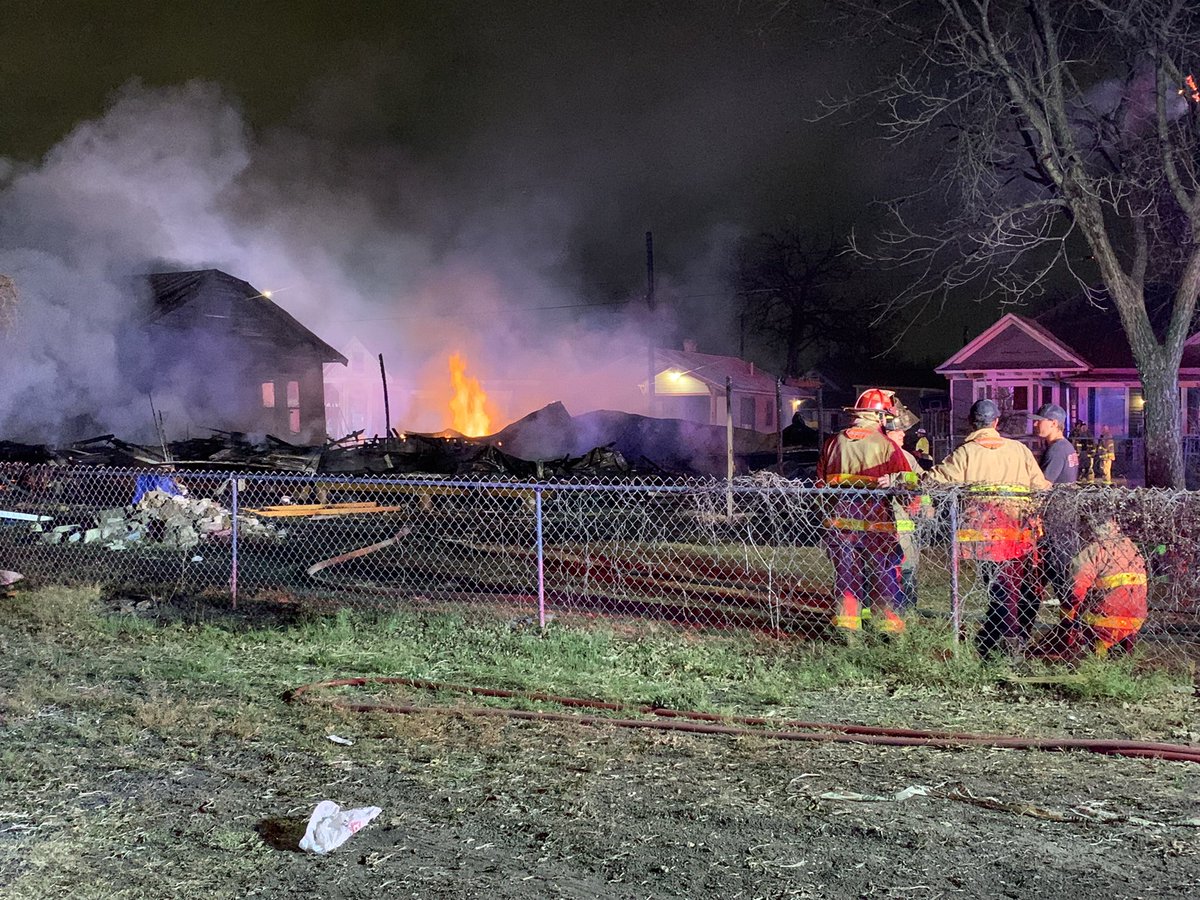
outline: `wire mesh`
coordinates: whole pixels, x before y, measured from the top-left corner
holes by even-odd
[[[152,595],[206,593],[227,598],[395,609],[485,610],[544,623],[549,617],[574,615],[658,620],[682,627],[750,630],[805,637],[853,637],[855,633],[891,633],[918,622],[935,624],[983,651],[1057,656],[1122,651],[1140,636],[1190,652],[1200,625],[1200,494],[1081,485],[1021,498],[961,486],[879,491],[816,487],[767,473],[725,481],[697,480],[534,482],[498,479],[380,478],[247,472],[145,470],[14,464],[0,467],[0,568],[19,571],[33,582],[89,582]]]

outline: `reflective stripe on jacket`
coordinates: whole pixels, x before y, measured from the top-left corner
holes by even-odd
[[[1032,551],[1036,535],[1030,521],[1034,511],[1032,492],[1051,488],[1030,451],[1023,443],[1000,436],[994,428],[984,428],[971,433],[944,461],[925,474],[925,478],[935,483],[970,485],[964,504],[961,525],[956,536],[964,558],[970,559],[1000,561],[1021,557]]]
[[[877,487],[880,477],[911,472],[902,450],[886,436],[879,421],[872,415],[859,415],[852,426],[832,436],[827,440],[818,463],[818,483],[828,486],[856,489],[853,494],[837,499],[826,522],[827,527],[837,530],[848,540],[855,541],[866,535],[894,535],[897,529],[889,497],[870,497],[870,489]]]
[[[1143,625],[1147,611],[1147,574],[1144,559],[1131,540],[1110,524],[1099,529],[1095,539],[1081,550],[1073,561],[1071,595],[1062,610],[1064,618],[1078,620],[1094,628],[1112,632],[1115,638],[1134,633]]]

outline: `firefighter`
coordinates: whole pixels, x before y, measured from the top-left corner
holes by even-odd
[[[931,445],[925,428],[919,428],[916,433],[917,437],[914,448],[914,455],[921,469],[926,470],[932,468],[934,464],[934,460],[931,453]]]
[[[1080,421],[1072,431],[1071,437],[1078,451],[1079,463],[1077,480],[1090,482],[1094,481],[1094,464],[1096,453],[1095,443],[1087,423]]]
[[[895,610],[907,607],[900,580],[900,567],[904,555],[897,541],[897,524],[888,495],[871,496],[871,492],[889,483],[893,475],[912,477],[910,465],[901,450],[884,432],[885,417],[897,410],[894,392],[872,388],[861,393],[854,406],[845,409],[856,416],[851,426],[827,438],[818,462],[818,484],[845,489],[845,496],[837,496],[826,524],[825,543],[834,566],[837,605],[832,625],[851,641],[862,630],[864,606],[871,605],[870,623],[882,633],[900,633],[905,625]]]
[[[1038,611],[1038,594],[1021,589],[1032,573],[1035,538],[1033,531],[1034,502],[1032,492],[1050,488],[1030,450],[1022,443],[1001,436],[997,430],[1000,412],[994,400],[980,399],[970,408],[969,421],[973,430],[946,459],[923,476],[930,482],[968,486],[956,539],[962,558],[977,560],[988,588],[989,602],[984,623],[977,637],[977,648],[982,656],[991,658],[1004,643],[1014,654],[1022,652]]]
[[[1073,559],[1071,592],[1061,608],[1068,650],[1089,649],[1099,656],[1107,655],[1110,649],[1117,647],[1125,653],[1132,650],[1147,613],[1147,570],[1144,558],[1134,543],[1120,531],[1115,519],[1106,515],[1087,528],[1089,541]]]
[[[1104,484],[1112,484],[1112,470],[1116,455],[1115,442],[1108,426],[1102,426],[1101,435],[1096,448],[1096,455]]]
[[[897,541],[903,554],[900,569],[900,576],[903,601],[896,611],[902,614],[917,603],[916,588],[916,574],[920,552],[920,543],[917,531],[917,517],[926,518],[932,515],[931,498],[926,494],[915,496],[899,494],[893,497],[893,510],[897,528]],[[901,450],[912,471],[911,485],[904,485],[909,476],[899,476],[894,483],[898,486],[916,486],[916,473],[921,471],[918,458],[904,449],[906,431],[920,420],[897,400],[894,412],[885,419],[884,428],[887,435]],[[924,438],[918,438],[917,448]],[[923,434],[925,429],[921,429],[916,433]]]

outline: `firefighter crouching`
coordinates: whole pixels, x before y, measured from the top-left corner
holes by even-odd
[[[891,497],[881,491],[871,496],[884,483],[901,483],[911,468],[900,448],[885,435],[884,419],[897,410],[894,392],[877,389],[864,390],[854,406],[846,409],[856,415],[852,425],[827,439],[818,462],[818,484],[845,489],[845,495],[836,497],[826,523],[825,544],[834,566],[837,603],[833,624],[843,635],[852,636],[861,632],[865,605],[870,607],[870,622],[879,631],[891,634],[904,630],[904,622],[897,613],[908,607],[899,576],[903,555],[897,539],[897,523],[893,513]]]
[[[1103,517],[1089,527],[1089,541],[1073,559],[1070,593],[1061,607],[1068,651],[1088,650],[1102,656],[1115,647],[1127,653],[1132,650],[1147,614],[1147,572],[1144,558],[1133,542],[1121,532],[1114,518]]]
[[[1039,599],[1035,592],[1023,590],[1024,583],[1033,576],[1033,562],[1036,545],[1033,492],[1051,488],[1026,445],[998,434],[999,409],[993,401],[982,398],[971,407],[968,419],[973,430],[948,458],[925,474],[925,478],[935,483],[967,485],[956,539],[961,557],[978,561],[988,589],[989,603],[976,645],[981,656],[990,657],[1005,643],[1012,653],[1022,653],[1037,615]]]

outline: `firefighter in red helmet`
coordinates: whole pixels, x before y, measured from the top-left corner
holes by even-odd
[[[881,493],[881,487],[915,478],[903,451],[886,436],[884,421],[898,409],[894,392],[875,388],[862,392],[853,406],[845,409],[855,415],[852,425],[827,439],[818,462],[818,484],[838,488],[826,526],[825,543],[834,566],[837,608],[832,624],[844,634],[853,636],[862,630],[864,605],[870,605],[870,621],[880,632],[902,632],[905,624],[896,611],[907,606],[900,577],[903,554],[897,539],[897,524],[890,496]]]

